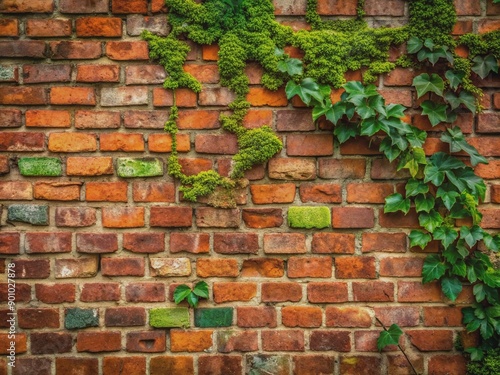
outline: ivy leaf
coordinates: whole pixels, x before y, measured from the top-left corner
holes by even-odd
[[[495,288],[499,288],[500,286],[500,271],[495,270],[491,267],[489,267],[484,274],[483,278],[483,282],[490,287]]]
[[[319,86],[314,79],[308,77],[304,79],[298,84],[291,80],[286,84],[285,91],[288,99],[290,99],[297,94],[305,104],[309,106],[314,98],[318,103],[323,103],[324,97],[320,91],[320,87]]]
[[[450,91],[449,91],[445,93],[444,97],[445,99],[449,104],[452,110],[453,110],[459,107],[461,103],[461,102],[458,96],[454,93]]]
[[[481,361],[484,357],[484,352],[482,349],[475,347],[469,347],[471,348],[466,348],[464,351],[470,354],[470,357],[471,361]]]
[[[401,151],[398,147],[394,147],[390,138],[391,137],[386,137],[381,143],[379,149],[382,153],[383,152],[390,162],[394,161],[401,153]]]
[[[425,258],[423,268],[422,274],[423,278],[423,283],[427,283],[441,278],[445,273],[447,268],[440,260],[439,256],[435,255],[430,255]]]
[[[465,241],[469,247],[473,247],[477,242],[483,238],[483,229],[476,225],[474,225],[470,228],[466,226],[462,226],[460,230],[460,237],[465,240]]]
[[[330,106],[326,112],[324,113],[327,119],[336,125],[338,121],[342,118],[342,116],[346,114],[346,103],[344,102],[338,102],[331,106]],[[328,99],[327,103],[327,107],[329,101],[331,105],[331,102]],[[313,119],[314,117],[314,109],[313,111]]]
[[[427,59],[434,65],[441,58],[448,58],[446,51],[443,47],[439,47],[437,48],[424,48],[419,51],[417,55],[417,57],[419,61],[423,61]]]
[[[459,192],[454,191],[450,191],[446,190],[441,187],[437,189],[436,198],[440,198],[447,209],[450,210],[452,207],[456,202],[456,198],[460,196]]]
[[[209,292],[207,283],[203,281],[197,282],[193,290],[193,293],[199,297],[204,298],[209,298]]]
[[[435,186],[439,186],[444,182],[445,173],[456,169],[465,168],[465,164],[456,158],[447,154],[443,152],[438,152],[433,155],[429,158],[429,162],[424,170],[424,176],[425,174],[424,182],[432,182]]]
[[[485,285],[481,283],[477,283],[473,288],[473,293],[477,302],[482,302],[486,297],[486,292],[484,286]]]
[[[463,259],[462,255],[458,252],[458,248],[454,245],[450,245],[443,250],[442,254],[447,261],[448,263],[452,263],[453,264],[462,259]],[[438,228],[434,234],[440,229]]]
[[[387,346],[392,345],[397,345],[399,344],[399,340],[403,332],[397,324],[392,324],[386,332],[385,330],[381,332],[379,337],[377,340],[377,348],[380,352],[381,351]]]
[[[409,237],[410,241],[410,246],[418,246],[422,249],[424,249],[431,240],[431,238],[430,234],[423,232],[419,230],[412,230],[410,233]]]
[[[443,226],[438,228],[434,231],[433,236],[435,240],[441,240],[442,243],[444,248],[446,249],[456,240],[458,236],[458,232],[452,228],[451,228],[447,226]]]
[[[465,73],[461,71],[455,70],[449,70],[445,72],[445,76],[448,80],[451,88],[453,89],[457,89],[459,84],[463,83],[463,78],[465,77]]]
[[[409,197],[415,196],[419,194],[424,194],[428,192],[429,188],[427,184],[421,182],[421,180],[416,180],[418,179],[410,178],[406,184],[405,188],[406,192],[406,196]]]
[[[446,277],[441,280],[441,286],[442,290],[446,297],[450,299],[451,301],[455,301],[459,294],[461,293],[462,289],[462,284],[460,280],[458,278],[454,277]]]
[[[427,133],[424,131],[417,128],[413,126],[409,126],[409,133],[406,134],[406,138],[412,147],[421,149],[427,137]],[[424,161],[425,159],[425,151],[424,153]],[[427,163],[423,163],[421,164],[425,164]]]
[[[392,117],[400,118],[404,117],[404,112],[407,108],[400,104],[390,104],[386,106],[385,111],[385,117],[389,118]]]
[[[300,75],[303,73],[302,61],[298,59],[294,58],[288,58],[284,60],[280,60],[278,63],[278,70],[282,72],[286,72],[289,76]]]
[[[363,101],[356,106],[356,111],[361,119],[365,120],[371,118],[375,116],[375,110],[369,106],[369,105],[366,101]]]
[[[327,115],[329,112],[333,112],[333,106],[329,98],[323,105],[319,104],[314,106],[312,112],[313,121],[315,121],[324,115],[330,120]],[[341,103],[344,104],[344,110],[345,108],[345,103]],[[341,117],[345,113],[342,113]]]
[[[500,248],[500,236],[498,235],[492,236],[484,231],[483,235],[483,239],[484,243],[488,249],[494,252],[498,252]]]
[[[184,284],[182,285],[177,286],[174,292],[174,300],[176,304],[178,304],[188,297],[191,293],[191,288]]]
[[[483,156],[479,154],[478,150],[473,146],[468,143],[464,135],[459,127],[455,127],[453,128],[448,128],[442,135],[440,139],[442,141],[450,144],[450,151],[453,152],[465,151],[470,156],[472,165],[475,166],[479,163],[487,164],[488,163],[487,159]]]
[[[370,85],[364,86],[361,82],[357,81],[350,81],[343,85],[346,92],[349,94],[347,100],[358,106],[367,98],[374,96],[380,95],[377,91],[375,86],[371,84]]]
[[[448,117],[447,114],[447,106],[444,104],[439,104],[429,100],[425,100],[421,105],[423,115],[427,115],[432,126],[435,126],[442,122],[446,121]]]
[[[375,134],[382,129],[383,125],[377,118],[373,117],[365,119],[361,123],[361,135],[373,136]]]
[[[423,211],[428,213],[435,205],[435,199],[432,195],[428,194],[420,194],[416,196],[415,201],[416,212],[421,212]]]
[[[349,139],[353,137],[355,137],[360,134],[359,133],[357,126],[354,124],[342,122],[335,126],[334,133],[338,140],[341,144],[345,142]]]
[[[468,187],[472,197],[476,199],[475,206],[477,206],[477,200],[479,199],[484,200],[485,197],[486,187],[484,180],[475,174],[472,168],[468,167],[464,167],[464,168],[454,171],[455,177]],[[466,202],[469,209],[476,207],[472,207],[471,202]],[[462,190],[463,194],[467,192]]]
[[[405,214],[409,213],[410,207],[410,199],[406,198],[405,200],[401,194],[397,193],[394,193],[385,198],[384,214],[385,213],[387,213],[401,211]]]
[[[187,297],[188,304],[192,307],[196,308],[198,304],[199,300],[198,296],[193,293],[190,293]]]
[[[476,113],[476,100],[475,96],[471,93],[467,91],[461,91],[459,95],[459,96],[461,103],[465,105],[472,113]]]
[[[408,40],[407,45],[407,52],[410,54],[414,54],[418,52],[423,46],[423,42],[418,38],[414,36],[413,36]]]
[[[492,71],[498,74],[498,64],[497,59],[492,55],[490,54],[486,56],[476,56],[472,61],[473,63],[471,69],[483,79]]]
[[[423,73],[413,79],[413,86],[415,86],[419,98],[428,92],[433,92],[440,96],[443,96],[444,82],[440,76],[434,73],[430,77],[428,73]]]
[[[425,212],[420,213],[419,218],[419,222],[421,226],[431,233],[435,231],[435,229],[442,225],[443,221],[443,219],[441,215],[436,211],[432,209],[429,213]]]

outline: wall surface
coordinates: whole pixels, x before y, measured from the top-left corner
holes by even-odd
[[[223,209],[182,201],[177,182],[168,176],[165,162],[171,148],[171,138],[162,130],[173,101],[172,92],[161,88],[166,72],[148,58],[148,44],[139,37],[143,28],[164,36],[169,32],[162,0],[0,0],[0,245],[1,299],[0,374],[292,374],[410,374],[405,358],[392,346],[379,355],[375,343],[381,329],[376,317],[386,325],[397,323],[407,332],[401,340],[417,370],[430,374],[464,374],[466,361],[455,348],[455,342],[475,339],[463,334],[460,308],[471,301],[472,288],[465,288],[455,304],[448,304],[437,284],[422,284],[420,274],[425,255],[438,249],[433,245],[423,251],[408,246],[407,233],[419,225],[415,215],[383,214],[384,198],[398,189],[404,179],[374,148],[358,140],[338,147],[329,128],[316,130],[309,111],[295,101],[288,103],[283,89],[272,93],[259,87],[260,67],[249,63],[247,71],[252,83],[248,100],[254,104],[244,123],[248,128],[269,124],[283,140],[284,150],[265,165],[255,166],[246,176],[250,183],[239,192],[237,209]],[[200,95],[183,89],[178,92],[180,160],[186,174],[213,168],[226,175],[237,146],[234,136],[221,130],[218,118],[234,95],[218,85],[217,47],[193,45],[185,68],[204,84]],[[491,163],[475,170],[489,185],[484,211],[484,228],[500,229],[500,137],[500,80],[497,75],[483,81],[485,111],[475,118],[464,114],[459,125]],[[454,33],[481,32],[500,27],[500,6],[488,1],[455,0],[459,18]],[[388,101],[406,105],[414,125],[430,130],[424,118],[411,112],[417,96],[410,84],[414,73],[398,69],[379,79],[380,91]],[[401,0],[366,0],[367,21],[373,26],[406,24],[408,3]],[[8,298],[7,265],[13,263],[16,277],[16,368],[6,368],[9,345],[6,302]],[[332,224],[324,229],[290,228],[287,220],[290,207],[326,207]],[[211,296],[195,310],[173,303],[172,294],[178,284],[206,280]],[[306,1],[274,0],[277,19],[297,29],[308,27],[304,19]],[[320,15],[349,17],[355,15],[356,1],[319,1]],[[425,148],[431,155],[438,139],[431,136]],[[352,72],[348,79],[360,79],[360,72]]]

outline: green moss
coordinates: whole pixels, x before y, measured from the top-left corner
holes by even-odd
[[[160,159],[152,158],[117,158],[117,172],[118,176],[125,178],[151,177],[163,175],[163,165]]]
[[[49,210],[48,206],[44,205],[33,205],[13,204],[8,207],[8,212],[7,221],[15,221],[28,223],[34,225],[49,225]]]
[[[467,366],[467,375],[495,375],[500,374],[500,347],[492,350],[487,351],[482,361],[469,362]]]
[[[190,326],[189,317],[189,311],[187,307],[177,307],[173,308],[156,308],[150,309],[149,314],[149,323],[151,327],[160,328],[166,328],[181,327],[186,328]]]
[[[308,229],[315,228],[321,229],[322,228],[326,228],[331,226],[331,213],[329,208],[325,206],[321,206],[319,207],[290,207],[288,211],[288,225],[293,228],[304,228]]]
[[[195,318],[195,326],[204,328],[211,327],[227,327],[232,325],[233,315],[233,308],[203,308],[195,309],[194,320]]]
[[[71,308],[67,308],[65,314],[65,329],[78,329],[90,327],[95,327],[99,326],[99,320],[98,309],[91,309]]]
[[[498,59],[500,59],[500,31],[494,31],[489,33],[481,34],[465,34],[459,38],[459,44],[464,45],[469,49],[469,57],[472,58],[478,55],[492,54]]]
[[[409,35],[415,36],[423,40],[430,38],[438,45],[442,45],[453,46],[455,43],[451,35],[451,33],[456,22],[456,11],[454,5],[453,0],[409,0],[409,22],[408,27]]]
[[[62,176],[62,164],[60,158],[40,157],[24,157],[18,159],[18,165],[21,175],[26,176]]]

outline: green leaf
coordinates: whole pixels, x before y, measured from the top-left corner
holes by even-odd
[[[209,291],[207,283],[203,281],[197,282],[193,290],[193,293],[202,298],[209,298]]]
[[[433,92],[440,96],[443,96],[444,82],[440,76],[434,73],[430,77],[428,73],[423,73],[413,79],[413,86],[415,86],[419,98],[428,92]]]
[[[449,104],[451,109],[453,110],[459,107],[461,103],[461,101],[457,95],[454,93],[449,91],[444,94],[445,101],[446,100]]]
[[[435,240],[441,240],[442,244],[443,244],[444,248],[448,248],[457,238],[458,236],[458,232],[452,228],[445,226],[441,226],[434,231],[433,236]]]
[[[341,118],[346,114],[346,110],[347,106],[345,102],[336,102],[325,114],[326,118],[334,124],[336,125]],[[328,102],[327,100],[327,104],[328,106]]]
[[[410,233],[409,237],[410,241],[410,246],[418,246],[422,249],[424,249],[431,240],[431,238],[430,234],[423,232],[419,230],[412,230]]]
[[[472,66],[472,70],[477,74],[483,79],[491,72],[498,73],[498,64],[497,59],[492,55],[490,54],[486,56],[477,56],[471,61],[473,62]]]
[[[419,221],[420,225],[430,232],[434,232],[436,228],[437,228],[442,225],[443,221],[442,217],[438,212],[433,209],[428,213],[426,212],[421,212],[419,215]]]
[[[361,135],[373,136],[375,134],[382,129],[383,125],[377,118],[373,117],[365,119],[361,123]]]
[[[478,241],[482,239],[483,237],[483,229],[476,225],[474,225],[470,228],[466,226],[462,226],[460,230],[460,237],[465,240],[469,247],[473,247],[476,243]]]
[[[415,204],[416,212],[430,212],[431,209],[434,208],[435,204],[435,199],[432,195],[428,194],[420,194],[416,196],[415,200]]]
[[[500,305],[496,305],[498,306],[491,306],[486,308],[486,315],[491,318],[499,318],[500,316]]]
[[[390,162],[394,161],[401,153],[401,151],[398,147],[394,147],[390,138],[391,137],[387,137],[385,138],[384,138],[380,145],[379,150],[384,153]]]
[[[381,332],[379,337],[377,340],[377,347],[380,352],[386,347],[390,345],[399,345],[399,340],[403,332],[397,324],[392,324],[387,331],[385,330]]]
[[[430,255],[425,258],[423,268],[422,274],[423,278],[423,283],[427,283],[441,278],[445,274],[446,270],[446,265],[441,262],[439,256],[435,255]]]
[[[472,113],[476,113],[476,100],[475,96],[471,93],[467,91],[461,91],[459,95],[459,96],[461,103],[465,105]]]
[[[481,320],[480,331],[482,338],[487,339],[491,338],[493,336],[494,332],[493,326],[489,324],[487,320],[483,320],[482,322]]]
[[[285,72],[289,75],[291,76],[300,75],[303,73],[302,61],[298,59],[294,58],[288,58],[288,59],[280,61],[278,64],[278,68],[281,72]]]
[[[458,278],[454,277],[446,277],[441,280],[441,286],[442,290],[446,297],[450,299],[451,301],[455,301],[459,294],[461,293],[462,289],[462,284],[460,280]]]
[[[345,142],[349,139],[358,135],[359,135],[359,131],[356,125],[351,123],[345,123],[341,122],[335,126],[334,133],[338,140],[341,144]]]
[[[433,49],[424,48],[419,51],[417,55],[417,57],[419,61],[423,61],[427,59],[434,65],[441,58],[448,58],[446,51],[443,47],[439,47],[437,48],[431,48]]]
[[[444,182],[445,172],[452,170],[461,168],[465,168],[465,164],[456,158],[447,154],[442,152],[438,152],[433,155],[429,158],[429,164],[425,167],[424,172],[425,177],[423,182],[432,182],[435,186],[439,186]]]
[[[422,149],[421,149],[427,137],[427,133],[424,131],[417,128],[413,126],[409,126],[409,128],[410,132],[406,135],[406,137],[411,146],[415,148],[418,148],[423,151]],[[425,152],[423,152],[424,158],[424,162],[425,160]],[[420,163],[422,164],[426,164],[426,162],[424,163]]]
[[[494,252],[498,252],[500,248],[500,236],[498,235],[492,236],[484,231],[483,235],[483,239],[484,243],[488,249]]]
[[[441,187],[439,187],[436,194],[436,197],[442,199],[443,203],[449,211],[456,202],[456,198],[460,196],[459,192],[454,191],[450,191],[446,190]]]
[[[291,80],[286,84],[285,91],[288,99],[290,99],[297,94],[305,104],[309,106],[312,100],[318,101],[317,102],[322,104],[325,98],[321,92],[318,84],[311,78],[305,78],[298,84]]]
[[[385,117],[388,118],[393,117],[400,118],[404,117],[404,112],[407,108],[400,104],[390,104],[386,106],[385,111]]]
[[[177,286],[174,292],[174,300],[176,304],[178,304],[188,297],[191,292],[191,288],[184,284],[182,285]]]
[[[369,105],[366,101],[362,101],[356,108],[356,111],[361,119],[365,120],[366,119],[371,118],[375,116],[375,110],[369,106]]]
[[[479,163],[487,164],[488,162],[486,158],[479,154],[478,150],[473,146],[468,143],[464,135],[459,127],[455,127],[453,128],[449,128],[443,133],[441,137],[441,141],[445,142],[450,144],[450,151],[453,152],[465,151],[470,156],[472,165],[475,166]]]
[[[460,259],[461,260],[457,260],[453,265],[452,263],[452,272],[453,274],[461,277],[465,277],[467,273],[467,267],[464,261]]]
[[[410,207],[410,201],[407,197],[405,200],[402,195],[398,193],[394,193],[385,198],[384,214],[385,213],[387,213],[401,211],[405,214],[409,213]]]
[[[198,304],[199,298],[194,293],[190,293],[187,298],[188,304],[192,307],[196,308]]]
[[[473,293],[477,302],[482,302],[486,297],[486,293],[485,289],[484,284],[480,283],[477,283],[473,288]]]
[[[423,46],[423,42],[418,38],[414,36],[413,36],[408,40],[407,45],[407,52],[410,54],[414,54],[418,52]]]
[[[453,70],[450,70],[446,71],[445,76],[448,80],[451,88],[453,89],[457,89],[459,85],[463,82],[463,78],[465,77],[465,73],[463,71]]]
[[[421,105],[422,109],[422,115],[427,115],[432,126],[435,126],[442,122],[446,121],[448,117],[447,114],[447,106],[444,104],[439,104],[429,100],[425,100]]]
[[[375,86],[371,84],[365,87],[361,82],[357,81],[350,81],[343,85],[345,90],[348,94],[347,100],[358,106],[366,99],[372,96],[381,95],[377,91]]]
[[[324,115],[328,118],[327,119],[331,121],[328,117],[328,113],[331,112],[330,117],[333,115],[333,106],[330,99],[327,99],[324,104],[319,104],[314,106],[312,112],[313,121],[315,121]],[[341,103],[344,104],[344,110],[345,108],[345,103]],[[343,113],[339,116],[342,117]]]
[[[427,184],[421,182],[421,180],[417,180],[417,179],[412,178],[407,181],[405,188],[406,192],[406,196],[409,197],[415,196],[419,194],[424,194],[428,192],[429,188]]]
[[[490,287],[495,288],[499,288],[500,286],[500,271],[495,270],[491,267],[489,267],[484,274],[483,279],[484,283]]]
[[[464,351],[470,354],[470,359],[473,361],[481,361],[484,357],[484,352],[482,349],[474,347],[469,347],[471,348],[466,348]]]

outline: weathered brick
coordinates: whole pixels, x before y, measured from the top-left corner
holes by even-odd
[[[231,254],[246,253],[257,254],[259,247],[257,234],[253,233],[214,233],[214,251],[218,253],[225,254]]]
[[[192,271],[191,266],[191,261],[187,258],[150,258],[150,272],[152,276],[163,277],[169,277],[190,276]]]
[[[145,233],[140,232],[136,233],[124,233],[123,238],[123,249],[137,253],[156,253],[161,252],[165,250],[165,237],[164,233]]]
[[[12,375],[34,374],[43,375],[50,375],[52,368],[52,359],[46,358],[33,357],[31,358],[28,357],[24,358],[22,357],[15,360],[15,367],[12,368]],[[7,370],[3,373],[6,374]]]
[[[31,183],[26,181],[0,181],[0,199],[5,200],[31,200],[33,197],[33,191]]]
[[[73,344],[72,334],[64,332],[32,332],[30,335],[30,348],[32,354],[54,354],[67,353],[71,352]],[[50,372],[46,373],[50,375]]]
[[[251,87],[247,95],[246,99],[250,102],[252,106],[257,107],[265,106],[278,107],[287,106],[288,102],[284,89],[280,89],[277,91],[273,91],[260,87]]]
[[[335,273],[337,278],[376,278],[375,261],[375,257],[362,257],[356,256],[354,257],[339,257],[335,258]]]
[[[364,207],[333,207],[332,210],[332,226],[335,228],[372,228],[374,225],[374,213],[372,208]]]
[[[381,321],[383,325],[388,326],[392,324],[397,324],[401,327],[412,327],[416,326],[420,324],[420,307],[402,306],[400,307],[374,307],[375,316]]]
[[[421,275],[423,266],[424,258],[406,257],[388,257],[390,258],[385,258],[380,261],[380,275],[383,276],[410,277],[417,277]]]
[[[107,57],[113,60],[123,61],[124,60],[148,60],[149,56],[148,44],[144,41],[116,41],[114,42],[107,42],[105,48]]]
[[[353,282],[353,296],[355,301],[372,302],[385,302],[394,300],[394,284],[390,282],[376,281],[370,281],[366,282]]]
[[[264,351],[305,351],[304,334],[304,330],[281,330],[273,331],[267,330],[261,332],[262,340],[262,347]]]
[[[96,134],[80,133],[76,133],[68,132],[66,133],[50,133],[49,138],[48,147],[50,151],[55,152],[89,152],[96,151],[97,147]]]
[[[145,276],[145,258],[135,258],[129,257],[127,258],[101,258],[101,272],[103,276]]]
[[[20,110],[7,108],[6,109],[2,108],[1,110],[0,108],[0,127],[5,128],[13,128],[20,127],[22,124],[22,114]]]
[[[82,233],[80,232],[76,234],[76,250],[81,253],[99,254],[104,253],[110,253],[114,252],[118,250],[118,242],[117,235],[113,233]]]
[[[399,281],[397,285],[398,287],[398,293],[397,297],[399,302],[441,302],[443,298],[442,297],[441,290],[440,286],[436,283],[432,283],[422,284],[421,282],[405,281]]]
[[[402,252],[406,252],[407,246],[407,241],[405,233],[363,233],[362,238],[362,252],[394,252],[398,253]]]
[[[74,284],[60,283],[55,284],[35,284],[35,288],[36,298],[40,301],[44,303],[51,304],[59,304],[67,302],[71,303],[75,301],[75,296],[76,288]]]
[[[112,151],[135,152],[139,152],[144,151],[145,146],[143,134],[135,134],[113,133],[105,133],[100,135],[100,147],[101,151]]]
[[[195,137],[195,151],[199,153],[219,154],[228,155],[232,155],[238,152],[237,136],[233,134],[197,134]]]
[[[263,327],[273,328],[277,326],[277,315],[276,311],[274,307],[267,306],[249,307],[242,307],[237,307],[237,325],[242,328]]]
[[[430,357],[428,365],[428,371],[429,375],[435,375],[458,374],[466,374],[467,360],[463,355],[435,355]]]
[[[20,328],[27,329],[56,328],[59,328],[59,309],[43,308],[18,308],[17,311],[18,323]]]
[[[168,115],[169,115],[167,111],[144,111],[127,111],[123,112],[124,124],[125,128],[132,129],[137,129],[141,128],[150,129],[163,129],[166,121],[168,120]]]
[[[96,59],[102,56],[101,43],[92,41],[57,41],[55,42],[49,42],[49,45],[51,53],[51,58],[55,60],[68,59]]]
[[[23,279],[44,279],[50,277],[50,261],[47,259],[15,259],[11,262],[15,264],[16,278]]]
[[[211,348],[213,344],[212,335],[213,330],[184,331],[175,329],[170,332],[171,349],[172,352],[202,352]]]
[[[141,326],[145,325],[146,321],[146,312],[145,308],[141,307],[116,307],[114,308],[106,308],[105,315],[105,325],[109,327],[120,327],[137,326]]]
[[[309,345],[311,350],[316,351],[328,351],[349,352],[351,349],[351,341],[349,333],[350,332],[344,331],[315,330],[311,332]]]
[[[0,104],[7,105],[44,105],[48,103],[48,98],[47,93],[45,89],[41,87],[14,87],[10,86],[8,87],[0,87]]]
[[[77,259],[55,259],[55,278],[84,278],[93,277],[97,274],[98,266],[98,257],[81,257]]]
[[[117,158],[117,172],[118,176],[125,178],[133,178],[146,177],[163,176],[163,164],[161,159],[153,158]]]
[[[0,65],[0,82],[18,82],[19,80],[19,69],[17,66],[9,65]],[[0,31],[1,33],[1,28]]]
[[[142,86],[133,86],[135,87],[130,87],[102,88],[101,93],[101,101],[100,99],[101,106],[107,107],[108,106],[123,106],[140,105],[144,105],[148,103],[148,95],[147,88]]]
[[[286,158],[275,157],[268,161],[269,176],[270,178],[282,180],[312,180],[316,178],[316,165],[314,159]],[[269,185],[273,187],[278,185]],[[259,185],[251,185],[255,187]],[[259,186],[265,186],[264,184]]]
[[[285,274],[284,267],[285,267],[283,259],[269,258],[254,258],[252,259],[247,259],[243,261],[241,273],[243,277],[256,277],[277,278],[281,277]]]
[[[252,196],[252,200],[254,204],[261,204],[284,203],[289,203],[293,202],[295,198],[296,188],[295,184],[289,183],[284,184],[264,185],[250,185],[250,191]]]
[[[78,352],[88,352],[92,353],[105,352],[117,351],[121,350],[121,333],[117,331],[106,331],[104,332],[78,332],[77,337],[76,343],[76,347]]]
[[[381,358],[379,357],[354,355],[346,355],[340,357],[340,373],[347,375],[381,375]]]
[[[199,371],[199,375],[208,375],[221,373],[236,374],[242,373],[243,368],[242,365],[242,360],[241,356],[229,356],[219,355],[213,356],[200,356],[198,361]]]
[[[301,284],[297,283],[284,282],[282,283],[263,283],[261,289],[261,298],[263,302],[287,302],[285,301],[297,302],[302,299],[302,289]]]
[[[71,252],[72,248],[72,232],[27,232],[25,238],[25,249],[28,254],[43,253],[64,253]]]
[[[191,207],[183,207],[179,206],[175,207],[161,207],[151,207],[150,212],[150,226],[155,227],[191,227],[192,225],[193,211]]]
[[[158,84],[163,83],[166,77],[166,73],[164,69],[161,65],[131,65],[125,67],[125,85],[142,84]]]
[[[219,330],[217,333],[217,350],[219,353],[242,352],[250,352],[258,350],[258,338],[257,331],[252,331],[248,330],[242,331],[223,331]]]
[[[319,159],[319,163],[318,176],[322,178],[331,179],[344,179],[353,178],[358,179],[364,177],[366,169],[366,161],[363,159]]]
[[[7,37],[18,36],[19,34],[19,21],[16,19],[4,19],[0,20],[0,37]]]
[[[112,356],[114,357],[104,357],[102,361],[102,367],[103,375],[116,375],[122,372],[131,375],[141,375],[146,373],[146,358],[137,356],[118,357]]]
[[[120,284],[116,283],[84,283],[81,289],[80,297],[80,301],[85,302],[91,302],[114,301],[118,301],[120,298]]]
[[[146,16],[146,17],[139,15],[135,14],[127,16],[127,20],[126,24],[127,34],[131,36],[139,36],[145,30],[147,30],[154,34],[161,36],[166,36],[170,31],[170,26],[167,21],[163,15],[153,16]],[[159,1],[160,8],[165,5],[163,1]],[[152,10],[154,13],[154,5],[155,0],[153,0],[152,5]]]
[[[288,259],[287,268],[287,273],[289,278],[298,278],[309,277],[316,278],[331,277],[332,273],[332,257],[292,257]]]
[[[209,87],[205,87],[199,94],[199,99],[198,103],[202,106],[226,106],[235,100],[236,94],[227,88],[225,87],[219,87],[213,88]]]
[[[339,0],[333,3],[327,0],[319,0],[318,3],[317,10],[320,15],[356,15],[356,4],[353,3],[347,0]]]
[[[26,127],[48,127],[63,128],[67,128],[71,126],[71,115],[69,111],[40,110],[28,110],[25,115]]]
[[[50,182],[36,182],[34,186],[34,197],[37,199],[52,200],[69,201],[76,200],[80,200],[80,194],[81,182]]]
[[[66,37],[71,35],[72,29],[71,24],[71,20],[67,19],[27,19],[25,26],[26,35],[30,37]]]
[[[300,198],[303,203],[309,202],[328,203],[342,203],[342,188],[340,184],[324,184],[308,183],[304,183],[299,186],[299,190]]]
[[[165,283],[130,283],[126,286],[125,293],[125,297],[127,302],[165,302]]]
[[[77,67],[77,71],[76,82],[119,82],[120,67],[118,65],[108,64],[78,64]]]
[[[20,233],[16,232],[5,232],[0,234],[0,254],[4,255],[9,254],[20,254]]]
[[[114,169],[113,166],[113,159],[110,157],[68,157],[66,160],[66,174],[69,176],[96,176],[113,174]]]
[[[430,330],[406,330],[406,334],[409,336],[411,343],[421,351],[440,351],[451,350],[453,347],[453,330]]]
[[[189,356],[175,355],[173,356],[162,356],[152,357],[150,361],[150,375],[161,375],[167,373],[183,375],[190,375],[194,374],[194,364],[193,357]]]
[[[275,208],[251,208],[247,209],[242,209],[242,218],[246,226],[252,228],[265,228],[280,227],[283,222],[282,210]]]
[[[379,212],[379,222],[380,226],[388,228],[420,228],[418,221],[418,217],[412,208],[409,213],[405,215],[401,213],[386,213],[388,214],[383,213],[383,208]]]
[[[304,253],[306,252],[305,235],[298,233],[270,233],[268,234],[264,234],[264,252],[268,254],[287,254]]]
[[[236,301],[250,301],[256,296],[257,292],[257,283],[239,282],[219,282],[213,284],[213,295],[215,303],[222,303]]]
[[[358,331],[354,333],[355,349],[359,352],[378,352],[377,345],[377,340],[380,335],[380,331],[368,330],[363,331]],[[383,349],[386,352],[391,352],[398,351],[397,346],[393,345],[389,345]],[[403,338],[399,338],[399,345],[404,345]]]
[[[144,207],[102,207],[102,219],[103,227],[110,228],[123,228],[144,227],[144,214],[145,212]]]
[[[202,258],[197,260],[196,265],[196,275],[203,278],[210,277],[236,277],[240,274],[238,262],[236,259],[206,259]]]
[[[83,2],[76,0],[61,0],[59,6],[60,11],[63,13],[107,13],[109,6],[109,0],[97,0],[89,2],[85,1]]]
[[[208,253],[210,248],[210,235],[207,233],[171,233],[170,238],[170,252],[173,253],[183,252],[196,253]]]
[[[347,203],[385,203],[385,198],[394,192],[394,188],[392,184],[384,183],[355,183],[347,185]]]
[[[82,374],[97,374],[99,366],[98,358],[67,357],[66,357],[57,357],[56,360],[56,373],[65,374],[71,374],[75,372],[75,370],[78,371]]]
[[[21,283],[16,281],[16,292],[14,298],[14,302],[31,302],[31,286],[27,284]],[[9,285],[6,281],[5,283],[0,283],[0,302],[8,302],[8,291]],[[19,275],[15,277],[20,278]]]
[[[34,225],[49,225],[49,207],[45,205],[23,205],[13,204],[8,207],[7,219],[8,221],[17,222],[15,221],[27,223]]]
[[[112,8],[112,12],[116,14],[127,13],[147,13],[147,0],[111,0]]]
[[[365,10],[367,15],[372,16],[378,16],[382,15],[387,16],[403,16],[404,12],[405,4],[403,0],[389,0],[384,2],[380,2],[375,0],[367,0],[365,4]]]
[[[76,19],[75,23],[76,33],[77,37],[120,37],[122,33],[122,21],[120,18],[110,17],[83,17]]]
[[[311,282],[307,284],[307,295],[309,303],[337,303],[344,302],[348,301],[348,290],[347,283],[341,282]]]
[[[0,41],[0,57],[17,58],[22,58],[20,57],[29,58],[37,58],[41,59],[46,57],[45,54],[45,41],[36,41],[22,40],[20,41]]]
[[[322,309],[318,307],[306,306],[286,306],[281,309],[282,322],[284,326],[289,327],[300,327],[307,328],[320,327],[322,324]]]
[[[286,150],[288,156],[326,156],[333,155],[333,135],[329,134],[307,134],[305,135],[299,134],[288,135],[286,141]]]
[[[239,209],[221,209],[206,207],[200,207],[196,209],[196,223],[198,227],[206,227],[229,228],[235,228],[239,227],[241,221]]]

